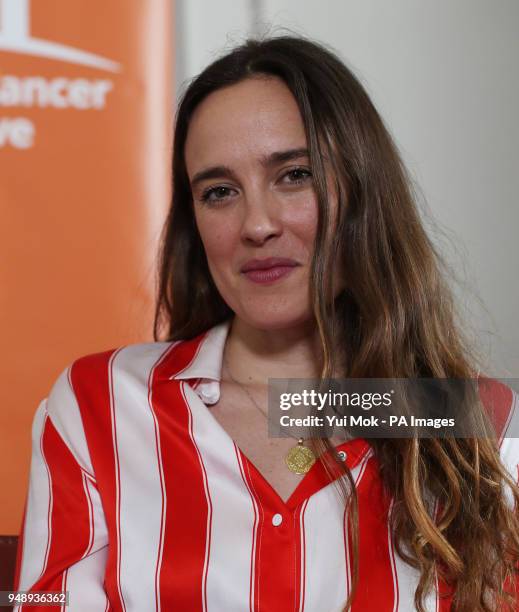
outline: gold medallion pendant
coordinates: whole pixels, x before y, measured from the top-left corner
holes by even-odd
[[[315,455],[311,448],[303,445],[303,440],[302,438],[298,440],[298,444],[290,449],[284,459],[289,470],[297,474],[304,474],[308,472],[316,460]]]

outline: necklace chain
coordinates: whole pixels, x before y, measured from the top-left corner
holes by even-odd
[[[293,438],[298,440],[298,444],[289,450],[285,457],[285,462],[289,470],[299,475],[306,474],[316,461],[316,457],[312,449],[303,444],[305,438],[297,438],[291,434],[288,434]],[[244,385],[234,378],[230,370],[228,363],[224,356],[224,362],[230,377],[247,395],[253,404],[264,417],[268,420],[268,415],[263,411]]]
[[[245,385],[244,385],[234,378],[230,370],[228,362],[226,358],[224,358],[224,362],[226,366],[227,371],[230,377],[247,395],[253,404],[258,410],[266,419],[268,421],[269,419],[268,415],[262,410],[256,401],[252,396],[248,390]],[[305,438],[301,437],[297,437],[287,432],[292,438],[297,439],[300,443],[304,442]]]

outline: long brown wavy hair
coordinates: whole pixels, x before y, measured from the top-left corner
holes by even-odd
[[[184,158],[184,148],[193,110],[211,92],[258,75],[282,78],[297,102],[304,123],[319,214],[312,265],[311,298],[323,350],[322,381],[331,376],[339,364],[344,377],[409,378],[473,378],[478,368],[477,356],[461,326],[445,274],[446,265],[426,233],[412,194],[411,184],[393,140],[362,85],[338,57],[324,46],[298,36],[280,36],[248,40],[210,65],[188,85],[178,106],[174,138],[172,203],[162,237],[154,331],[155,340],[189,339],[234,316],[213,283],[195,221],[191,191]],[[519,491],[500,460],[498,445],[493,437],[371,439],[384,487],[394,500],[390,517],[397,553],[421,573],[415,596],[416,609],[423,612],[425,595],[433,587],[435,572],[453,589],[453,609],[463,612],[490,611],[515,600],[513,590],[505,586],[515,584],[519,557],[519,518],[506,501],[504,491],[509,486],[516,509],[519,503]],[[327,472],[339,468],[343,477],[336,480],[348,509],[349,530],[353,539],[353,584],[345,609],[350,608],[358,581],[358,498],[349,468],[334,458]],[[326,248],[330,214],[323,156],[332,161],[339,201],[339,213],[331,248]],[[329,300],[331,275],[325,273],[342,260],[345,272],[345,289],[333,300]],[[335,458],[329,439],[316,437],[311,442],[316,452]],[[429,492],[438,500],[438,515],[434,516],[427,502]],[[484,421],[484,407],[475,407]]]

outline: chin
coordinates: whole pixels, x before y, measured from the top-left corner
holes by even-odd
[[[288,309],[279,310],[279,303],[277,307],[270,308],[239,309],[235,311],[237,316],[247,324],[254,328],[266,331],[287,329],[299,326],[309,322],[314,317],[310,309],[302,310],[300,307],[296,309]]]

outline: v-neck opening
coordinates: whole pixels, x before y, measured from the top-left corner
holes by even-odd
[[[233,445],[247,465],[255,474],[258,479],[269,492],[271,496],[275,499],[276,505],[285,510],[292,512],[306,499],[326,486],[336,481],[340,477],[340,473],[331,481],[328,476],[326,483],[319,486],[309,495],[304,493],[309,481],[317,479],[317,471],[325,469],[322,463],[322,455],[316,459],[308,471],[302,477],[285,502],[282,497],[262,472],[241,448],[238,444],[211,412],[211,409],[197,396],[200,402],[203,406],[213,424]],[[358,461],[359,455],[363,456],[370,446],[364,438],[353,438],[331,448],[337,452],[354,446],[359,447],[353,452],[355,465]],[[353,467],[348,451],[347,459],[349,467]],[[196,393],[192,386],[192,390]]]
[[[281,496],[271,483],[261,471],[230,436],[229,436],[239,452],[248,465],[254,472],[271,494],[276,500],[277,504],[285,509],[293,511],[309,496],[302,494],[302,491],[308,482],[312,477],[312,473],[318,469],[319,458],[317,458],[310,468],[301,478],[285,502]]]
[[[303,476],[285,502],[281,496],[266,477],[226,431],[225,432],[247,463],[276,502],[276,506],[280,506],[284,510],[292,512],[313,495],[334,482],[342,475],[338,472],[332,480],[326,472],[322,460],[322,455],[316,459],[308,471]],[[354,438],[331,448],[333,452],[347,451],[347,461],[350,469],[356,465],[369,449],[369,445],[364,438]]]

